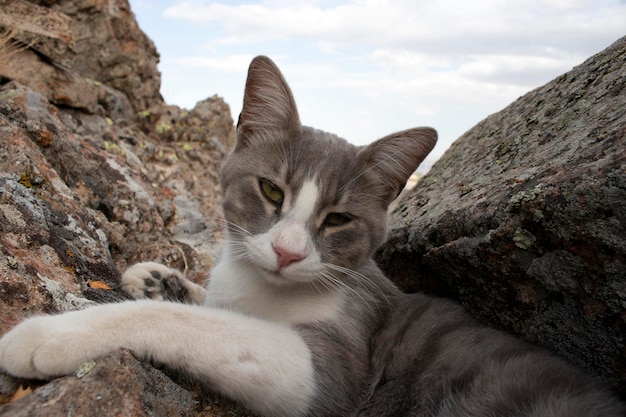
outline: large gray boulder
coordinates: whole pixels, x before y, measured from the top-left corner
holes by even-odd
[[[489,324],[505,329],[553,350],[608,381],[622,393],[626,393],[626,355],[624,345],[626,326],[626,38],[622,38],[602,52],[544,86],[528,93],[500,112],[487,118],[458,139],[393,213],[389,240],[379,253],[379,258],[388,275],[407,291],[425,291],[458,299],[471,313]]]

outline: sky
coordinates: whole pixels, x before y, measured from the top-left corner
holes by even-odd
[[[216,94],[226,99],[235,121],[241,109],[247,68],[253,56],[266,55],[275,61],[292,88],[302,123],[337,134],[357,145],[364,145],[393,132],[417,126],[432,126],[440,132],[438,144],[422,166],[426,169],[461,135],[489,115],[498,112],[519,97],[563,74],[626,34],[626,0],[353,0],[177,1],[129,0],[142,30],[154,41],[161,56],[159,66],[162,76],[161,92],[166,102],[190,109],[199,101]]]

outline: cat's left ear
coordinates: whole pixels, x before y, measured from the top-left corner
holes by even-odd
[[[385,194],[388,202],[396,198],[403,189],[410,177],[434,147],[437,140],[437,133],[434,129],[427,127],[420,127],[394,133],[376,141],[361,150],[358,157],[361,162],[370,169],[377,171],[384,185],[389,192]]]
[[[297,109],[293,95],[288,85],[276,64],[266,56],[258,56],[250,63],[244,94],[243,107],[237,125],[237,148],[248,146],[251,142],[265,138],[275,138],[277,132],[282,132],[288,135],[297,134],[301,128]]]

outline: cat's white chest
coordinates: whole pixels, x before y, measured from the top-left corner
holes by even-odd
[[[292,290],[286,287],[280,287],[267,283],[254,268],[237,262],[224,261],[219,263],[212,272],[205,304],[236,311],[268,320],[293,325],[335,319],[342,309],[344,298],[343,294],[339,289],[327,290],[322,290],[311,287],[307,291],[299,290]]]

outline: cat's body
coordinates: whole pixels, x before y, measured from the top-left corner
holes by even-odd
[[[221,180],[228,237],[220,263],[213,269],[207,290],[184,279],[181,274],[156,263],[139,264],[126,271],[122,279],[128,293],[136,298],[177,299],[188,303],[142,300],[101,306],[55,316],[44,316],[27,320],[0,339],[0,369],[20,377],[49,378],[74,372],[82,363],[120,347],[131,348],[140,358],[149,359],[192,376],[265,416],[585,416],[623,416],[626,412],[621,404],[580,371],[536,348],[477,323],[454,303],[421,295],[403,295],[380,271],[371,257],[386,236],[386,208],[434,145],[436,136],[432,129],[420,128],[394,134],[359,149],[332,135],[301,126],[291,92],[273,62],[261,56],[251,64],[238,131],[237,147],[222,167]]]

